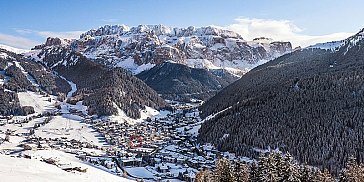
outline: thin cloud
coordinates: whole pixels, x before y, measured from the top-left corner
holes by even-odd
[[[44,31],[35,31],[35,33],[42,37],[46,38],[49,37],[55,37],[67,39],[75,39],[79,38],[79,36],[83,33],[85,32],[83,31],[76,31],[60,32]]]
[[[14,28],[14,31],[18,33],[20,35],[18,36],[11,35],[0,33],[0,43],[3,44],[17,48],[22,49],[30,49],[32,48],[36,45],[43,43],[44,42],[40,42],[26,38],[27,36],[32,37],[37,36],[43,39],[45,39],[49,37],[57,37],[67,39],[77,39],[85,31],[67,31],[63,32],[43,31],[39,31],[35,30],[25,29]]]
[[[43,38],[53,37],[57,37],[67,39],[75,39],[79,38],[80,35],[86,31],[67,31],[63,32],[45,31],[41,31],[28,29],[24,29],[14,28],[14,29],[18,34],[23,35],[28,35],[30,34],[42,37]]]
[[[264,37],[271,38],[278,41],[289,41],[295,46],[299,46],[304,47],[318,43],[344,39],[354,34],[355,33],[349,32],[341,32],[332,34],[312,36],[313,35],[304,35],[303,30],[289,20],[278,20],[266,19],[244,18],[238,18],[234,20],[237,22],[235,23],[221,28],[223,28],[234,31],[242,35],[244,39],[249,40],[259,37]]]
[[[39,43],[33,40],[28,39],[23,37],[10,35],[6,34],[0,33],[0,43],[9,46],[21,49],[29,49],[39,44]]]
[[[109,18],[111,19],[101,19],[101,21],[108,23],[115,23],[119,20],[117,19]]]
[[[22,35],[25,35],[33,33],[33,31],[29,29],[22,29],[14,28],[14,30],[18,33]]]

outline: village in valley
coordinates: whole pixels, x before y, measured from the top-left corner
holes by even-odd
[[[146,115],[137,121],[123,116],[115,117],[100,117],[87,115],[87,107],[83,106],[81,101],[74,104],[65,101],[61,102],[52,96],[42,95],[37,93],[29,92],[32,96],[34,104],[38,105],[39,111],[29,116],[21,116],[1,117],[0,122],[0,153],[18,158],[35,159],[58,167],[68,172],[77,173],[88,173],[89,167],[95,167],[117,176],[139,181],[194,181],[196,173],[200,170],[214,168],[216,159],[223,156],[233,160],[238,159],[232,154],[217,151],[211,144],[202,145],[197,143],[197,135],[200,124],[204,121],[200,119],[197,107],[200,103],[183,103],[171,102],[172,111],[163,110],[158,111],[148,108],[140,111]],[[69,156],[62,159],[62,155]],[[69,157],[73,157],[70,163]]]

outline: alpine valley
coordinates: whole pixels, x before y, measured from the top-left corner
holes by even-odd
[[[363,181],[364,142],[364,29],[344,40],[317,44],[304,48],[293,48],[290,42],[275,41],[269,38],[261,37],[246,41],[239,33],[212,26],[198,28],[191,26],[186,28],[170,27],[162,25],[141,25],[134,27],[123,25],[107,25],[82,33],[78,39],[65,39],[58,37],[48,37],[45,42],[28,51],[0,45],[0,176],[7,174],[5,181],[20,181],[24,179],[32,181],[212,181],[240,182],[255,181]]]

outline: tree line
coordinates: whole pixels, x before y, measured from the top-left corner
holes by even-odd
[[[269,62],[256,68],[209,100],[201,108],[201,117],[206,117],[219,111],[229,108],[215,117],[203,123],[199,132],[198,141],[212,143],[220,150],[234,152],[241,156],[256,157],[260,154],[257,149],[277,148],[281,150],[288,151],[301,162],[321,168],[325,168],[333,173],[338,174],[350,155],[354,155],[360,162],[364,161],[364,61],[364,50],[356,46],[345,52],[345,50],[334,53],[328,51],[312,49],[297,51]],[[228,137],[222,138],[226,133]]]
[[[322,170],[305,164],[300,164],[288,153],[283,155],[279,152],[272,152],[260,156],[256,162],[250,163],[246,163],[239,161],[231,161],[225,158],[218,159],[216,162],[216,168],[212,170],[208,169],[200,170],[196,175],[195,182],[337,182],[360,182],[364,181],[364,164],[358,163],[355,157],[349,157],[345,167],[340,171],[339,176],[334,176],[326,169]]]

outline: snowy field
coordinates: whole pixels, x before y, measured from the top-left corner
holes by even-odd
[[[54,104],[56,103],[56,99],[55,96],[52,96],[46,97],[37,93],[29,91],[25,92],[19,92],[18,95],[21,107],[22,106],[32,106],[34,109],[36,113],[41,113],[45,111],[51,111],[55,109]],[[51,98],[51,102],[48,101],[49,98]]]
[[[125,168],[126,171],[133,176],[141,178],[154,178],[154,177],[153,173],[150,172],[143,167],[135,167],[131,168]]]
[[[68,139],[74,139],[83,142],[87,142],[95,145],[102,146],[105,144],[101,138],[97,137],[99,135],[94,130],[90,128],[90,126],[82,122],[82,117],[70,114],[64,114],[61,116],[56,116],[47,124],[39,128],[35,131],[35,135],[44,138],[52,138],[52,139],[64,137]]]
[[[2,155],[0,155],[0,171],[1,181],[11,182],[14,181],[41,182],[51,182],[56,181],[71,182],[75,181],[80,182],[127,182],[131,180],[114,175],[110,173],[80,162],[79,160],[71,155],[59,151],[49,150],[45,150],[30,154],[36,158],[32,159],[18,158]],[[79,167],[82,169],[87,169],[85,173],[77,172],[67,172],[56,166],[40,161],[41,157],[46,158],[52,157],[59,159],[60,163],[63,165]]]

